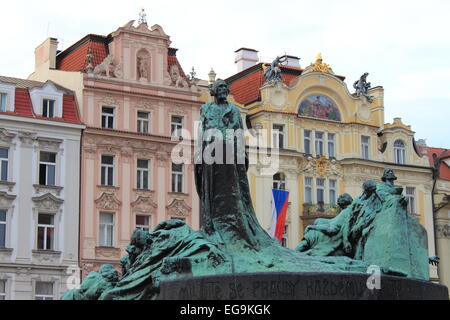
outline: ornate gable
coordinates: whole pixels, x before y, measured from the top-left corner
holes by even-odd
[[[168,214],[172,217],[180,217],[185,218],[189,216],[191,209],[185,202],[184,200],[177,199],[173,199],[171,203],[166,207]]]
[[[108,193],[104,192],[95,202],[98,209],[109,210],[118,210],[121,206],[122,204],[113,193]]]
[[[59,211],[59,210],[61,206],[64,202],[64,200],[59,199],[53,195],[49,193],[46,194],[38,197],[36,197],[32,198],[34,204],[34,208],[38,210],[38,211],[55,212]]]
[[[2,143],[10,145],[12,142],[12,141],[16,135],[16,134],[11,133],[7,130],[3,128],[0,128],[0,144]]]
[[[157,205],[152,199],[151,197],[139,196],[131,205],[133,212],[154,214],[158,206]]]

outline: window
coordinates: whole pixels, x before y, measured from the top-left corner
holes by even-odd
[[[149,232],[150,230],[151,225],[150,224],[150,218],[149,216],[137,215],[136,218],[136,228],[145,231]]]
[[[336,180],[330,180],[329,183],[329,201],[331,205],[336,205],[337,203],[337,197],[336,199],[337,192],[336,190],[337,184]]]
[[[286,190],[286,186],[285,175],[282,173],[278,173],[273,176],[273,189],[282,190]]]
[[[288,240],[289,232],[288,234],[289,228],[288,224],[287,226],[286,224],[284,227],[284,232],[282,238],[282,246],[287,248],[288,246]]]
[[[330,158],[333,157],[334,159],[335,155],[335,134],[329,133],[328,136],[328,154]]]
[[[5,112],[6,110],[7,93],[5,93],[1,92],[0,95],[0,112]]]
[[[370,137],[365,136],[361,136],[361,143],[362,155],[362,159],[369,160],[370,156],[369,154],[370,146]]]
[[[52,118],[54,117],[54,108],[55,102],[54,100],[44,99],[43,98],[42,115],[43,117]]]
[[[35,300],[53,300],[53,283],[51,282],[36,282],[35,287]]]
[[[149,188],[149,162],[148,160],[144,160],[138,159],[137,162],[137,189],[144,190],[148,190]]]
[[[6,236],[7,226],[7,222],[6,218],[7,218],[6,210],[0,210],[0,248],[5,248],[6,246]]]
[[[324,148],[323,135],[325,135],[321,132],[316,132],[315,137],[315,146],[316,156],[323,156],[324,154]]]
[[[40,152],[40,156],[39,179],[39,184],[41,185],[54,186],[56,182],[56,154],[54,153],[44,152]]]
[[[317,182],[317,203],[324,203],[325,201],[324,194],[325,196],[325,179],[319,179],[318,177]]]
[[[410,214],[414,214],[418,213],[416,212],[415,193],[415,188],[410,187],[406,187],[407,208],[407,210]]]
[[[9,150],[4,148],[0,148],[0,181],[7,181],[8,179],[8,160]]]
[[[304,133],[304,150],[305,154],[311,154],[311,131],[309,130],[305,130]]]
[[[137,115],[137,131],[140,133],[150,133],[150,113],[146,112],[138,112]]]
[[[100,246],[103,247],[113,247],[114,239],[113,234],[114,236],[114,215],[113,213],[109,213],[101,212],[100,215]]]
[[[102,107],[102,128],[111,129],[115,128],[114,127],[114,108],[110,107]]]
[[[312,203],[312,183],[313,179],[309,177],[306,177],[305,180],[305,203]]]
[[[0,280],[0,300],[6,300],[6,280]]]
[[[180,165],[174,164],[172,164],[172,192],[181,193],[182,193],[183,189],[182,187],[183,183],[183,164],[178,164]]]
[[[114,173],[114,156],[112,156],[102,155],[101,166],[101,185],[104,186],[113,186],[114,184],[114,177],[113,179]]]
[[[401,140],[396,140],[394,144],[395,162],[398,164],[405,164],[406,162],[406,156],[405,145],[403,141]]]
[[[54,250],[55,231],[54,222],[54,215],[48,214],[39,214],[38,217],[37,243],[37,250]]]
[[[183,127],[183,117],[179,116],[172,116],[171,119],[171,131],[172,137],[178,137],[182,136],[181,131]]]
[[[278,149],[283,149],[284,147],[284,131],[283,133],[284,127],[281,125],[273,125],[273,148]]]

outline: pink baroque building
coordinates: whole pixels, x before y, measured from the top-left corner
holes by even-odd
[[[158,223],[172,218],[185,220],[194,229],[199,228],[199,204],[193,177],[193,162],[177,165],[172,162],[171,152],[178,143],[171,138],[182,129],[193,132],[194,122],[198,120],[200,107],[199,90],[186,76],[176,57],[176,49],[170,47],[171,41],[159,25],[149,28],[145,21],[135,27],[132,21],[107,36],[88,35],[61,53],[56,51],[57,41],[51,38],[47,40],[36,49],[36,69],[30,79],[53,79],[75,91],[81,111],[82,120],[86,126],[82,139],[81,171],[80,240],[80,264],[84,276],[107,262],[119,267],[119,258],[125,254],[124,248],[129,244],[131,234],[136,227],[151,231]],[[188,139],[183,141],[193,149],[193,142]]]

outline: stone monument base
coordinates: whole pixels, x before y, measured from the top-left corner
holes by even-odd
[[[390,276],[380,276],[379,289],[369,290],[368,283],[376,284],[369,274],[341,273],[258,273],[252,274],[221,275],[200,277],[189,277],[161,282],[160,300],[290,300],[449,300],[448,287],[427,281]]]

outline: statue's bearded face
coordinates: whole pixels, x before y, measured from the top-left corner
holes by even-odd
[[[228,85],[224,82],[222,82],[218,84],[216,90],[216,96],[218,100],[225,100],[229,94]]]

